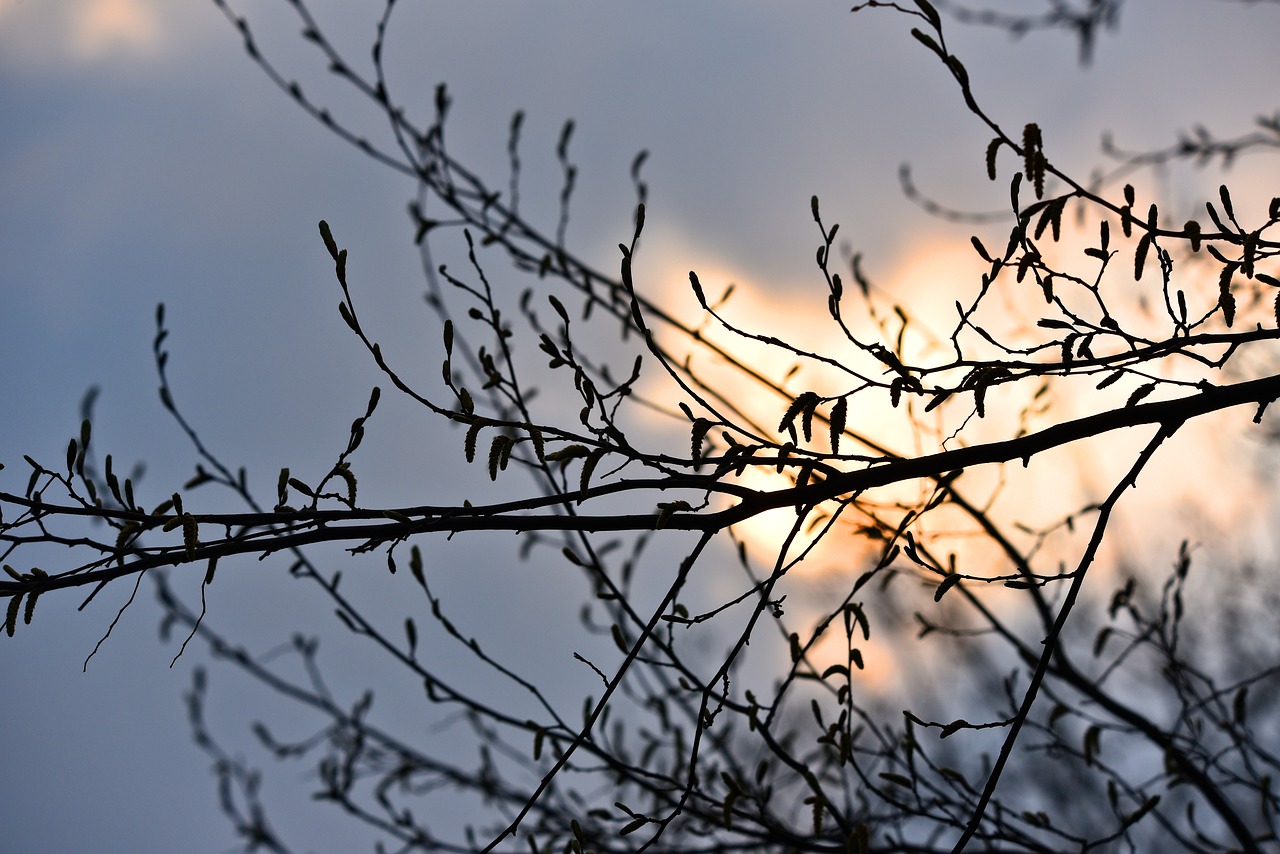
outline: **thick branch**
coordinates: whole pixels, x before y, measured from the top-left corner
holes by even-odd
[[[796,505],[814,505],[835,497],[920,478],[933,477],[975,466],[1027,460],[1040,452],[1115,430],[1143,425],[1179,423],[1216,411],[1245,404],[1264,406],[1280,397],[1280,375],[1226,386],[1209,388],[1189,396],[1117,409],[1058,424],[1022,437],[910,458],[892,458],[868,468],[844,473],[810,485],[751,494],[731,508],[714,512],[673,513],[663,518],[659,512],[602,515],[516,514],[517,503],[449,510],[410,508],[379,514],[398,518],[366,524],[320,524],[313,529],[275,536],[232,539],[200,544],[192,550],[177,545],[121,562],[116,566],[25,581],[0,581],[0,596],[98,584],[154,568],[248,553],[259,554],[329,542],[378,544],[430,532],[569,530],[587,532],[657,530],[717,531],[769,510]],[[555,497],[554,503],[578,503],[609,492],[712,486],[709,480],[690,478],[612,484]],[[215,515],[196,517],[201,524],[253,525],[268,528],[284,521],[279,514],[234,514],[234,521]],[[29,500],[5,494],[0,501],[30,507]],[[57,514],[46,505],[44,518]],[[355,518],[368,518],[370,511],[360,511]],[[333,521],[353,517],[340,513]]]

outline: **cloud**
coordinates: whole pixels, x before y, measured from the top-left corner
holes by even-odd
[[[63,0],[59,2],[41,2],[37,0],[0,0],[0,64],[12,70],[44,72],[107,63],[150,61],[171,53],[182,36],[191,34],[195,28],[180,26],[192,13],[182,9],[183,4],[166,3],[161,0]]]
[[[160,42],[161,26],[155,9],[142,0],[89,0],[81,14],[74,20],[69,34],[71,51],[75,58],[91,61],[117,51],[132,54],[148,54],[155,51]]]

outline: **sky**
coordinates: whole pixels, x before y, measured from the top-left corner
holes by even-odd
[[[22,455],[60,460],[86,388],[100,387],[93,440],[124,468],[144,459],[156,502],[191,474],[194,456],[159,404],[150,351],[156,303],[167,304],[171,377],[181,406],[211,445],[268,489],[281,465],[301,472],[326,469],[377,378],[336,314],[338,291],[315,224],[325,218],[345,247],[369,318],[407,353],[438,358],[406,207],[414,186],[326,133],[276,90],[244,54],[235,31],[207,0],[0,0],[0,362],[5,368],[0,484],[20,490]],[[822,309],[808,199],[816,192],[877,277],[908,300],[928,298],[969,231],[928,218],[900,193],[896,170],[905,161],[933,196],[983,210],[1000,208],[1006,187],[986,182],[981,156],[988,136],[964,111],[953,86],[892,13],[849,15],[846,3],[425,3],[402,2],[387,49],[393,92],[421,116],[439,80],[454,94],[450,147],[501,182],[509,115],[524,109],[528,204],[551,214],[557,189],[554,147],[562,122],[573,117],[579,184],[569,241],[608,269],[629,232],[633,201],[627,169],[637,150],[649,149],[645,287],[687,309],[686,271],[699,269],[704,282],[739,282],[766,317],[801,311],[805,293]],[[0,731],[6,736],[0,817],[9,851],[233,851],[236,840],[216,809],[208,759],[191,744],[180,697],[204,656],[196,649],[169,667],[175,649],[157,641],[148,585],[83,673],[81,667],[128,594],[110,590],[80,613],[72,596],[41,603],[33,623],[0,642]],[[1055,159],[1087,173],[1104,129],[1131,148],[1163,146],[1196,121],[1230,134],[1246,131],[1280,74],[1274,42],[1280,7],[1211,0],[1132,0],[1086,70],[1066,37],[950,27],[953,43],[985,100],[1011,127],[1037,120]],[[385,403],[362,494],[387,505],[453,495],[457,484],[485,481],[458,459],[459,438],[395,401]],[[297,625],[324,626],[326,612],[258,564],[221,570],[209,604],[224,630],[269,649]],[[325,74],[282,2],[235,3],[291,78],[378,140],[384,125]],[[509,546],[478,541],[439,547],[455,569],[440,582],[478,622],[493,619],[482,596],[520,569]],[[378,14],[370,4],[315,3],[316,17],[355,58],[365,59]],[[344,825],[286,816],[300,850],[347,850]],[[215,669],[225,730],[237,739],[256,696]],[[522,608],[551,614],[567,585],[550,572],[538,585],[520,587]],[[550,639],[531,661],[568,662],[571,641]],[[536,630],[529,617],[489,627],[501,642]],[[1191,196],[1206,191],[1194,175],[1162,188]],[[340,651],[336,671],[358,672],[356,653]]]

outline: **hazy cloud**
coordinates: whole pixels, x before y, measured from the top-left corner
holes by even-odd
[[[168,55],[197,36],[200,29],[191,25],[198,10],[194,4],[167,2],[163,0],[0,0],[0,65],[10,70],[42,72],[91,65],[148,63]]]

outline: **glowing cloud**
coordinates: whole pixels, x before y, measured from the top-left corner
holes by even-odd
[[[47,71],[117,60],[134,61],[155,58],[173,51],[179,36],[179,20],[192,14],[185,4],[168,4],[155,0],[67,0],[63,2],[0,3],[0,63],[24,71]]]
[[[160,43],[161,28],[155,8],[140,0],[91,0],[85,4],[82,12],[74,17],[69,35],[69,44],[74,58],[92,61],[115,52],[145,54],[153,52]]]

